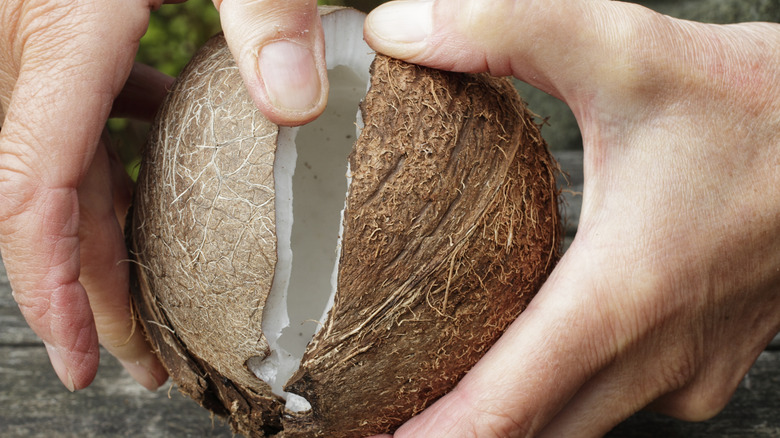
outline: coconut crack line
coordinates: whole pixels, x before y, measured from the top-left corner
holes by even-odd
[[[306,345],[313,335],[320,330],[333,303],[343,229],[343,214],[350,180],[347,155],[359,133],[362,122],[358,102],[364,97],[367,86],[367,65],[373,57],[361,39],[352,43],[362,46],[328,62],[331,93],[326,111],[314,122],[296,129],[280,128],[276,159],[274,163],[278,261],[274,274],[273,285],[264,309],[262,330],[272,349],[267,357],[252,357],[246,363],[258,377],[270,384],[275,393],[287,397],[289,410],[298,411],[309,409],[307,401],[283,391],[283,385],[298,367]],[[316,204],[323,205],[323,211],[311,207]],[[354,50],[364,54],[355,58]],[[358,115],[347,120],[346,114]],[[366,72],[354,73],[364,67]],[[298,310],[305,305],[309,310]]]

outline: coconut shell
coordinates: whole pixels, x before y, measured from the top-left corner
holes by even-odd
[[[336,301],[325,325],[308,347],[302,365],[287,389],[310,400],[312,412],[285,420],[285,436],[362,436],[391,431],[452,388],[486,351],[527,304],[555,264],[560,240],[554,173],[556,168],[532,119],[509,81],[484,75],[471,75],[441,72],[378,56],[372,67],[371,87],[362,106],[365,127],[350,157],[353,178],[347,204]]]
[[[391,431],[453,388],[527,305],[557,262],[561,235],[555,180],[557,168],[530,114],[509,81],[489,76],[441,72],[377,55],[371,70],[371,86],[361,108],[365,126],[349,158],[352,178],[346,206],[335,303],[304,355],[302,365],[284,389],[307,398],[313,408],[301,414],[284,411],[283,401],[245,367],[246,359],[270,354],[260,326],[276,260],[273,161],[278,130],[255,109],[222,38],[215,38],[204,47],[180,76],[160,112],[144,155],[128,240],[138,264],[133,281],[133,297],[139,318],[154,348],[179,388],[216,414],[228,416],[235,432],[251,436],[267,436],[282,432],[285,437],[359,437]]]
[[[256,109],[244,86],[224,39],[220,36],[209,41],[194,57],[179,77],[161,108],[143,155],[133,207],[131,249],[137,260],[134,299],[143,326],[172,378],[182,391],[219,415],[230,415],[237,431],[264,431],[270,434],[279,430],[284,401],[273,394],[269,386],[253,375],[244,364],[252,356],[266,357],[271,351],[261,331],[262,311],[272,283],[276,254],[273,166],[278,127],[263,117]]]

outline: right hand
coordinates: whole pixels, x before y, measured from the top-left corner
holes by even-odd
[[[780,24],[763,23],[718,26],[673,19],[634,4],[602,0],[427,0],[386,2],[369,15],[364,33],[371,47],[387,55],[436,68],[514,76],[560,98],[573,110],[583,135],[584,190],[579,227],[573,243],[529,306],[456,388],[398,429],[395,438],[408,437],[600,436],[644,406],[687,420],[707,419],[722,409],[753,362],[780,327]]]

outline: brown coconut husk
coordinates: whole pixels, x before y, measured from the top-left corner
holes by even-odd
[[[555,178],[557,168],[529,114],[509,81],[484,75],[468,75],[435,71],[378,55],[372,67],[371,88],[362,106],[365,127],[350,158],[353,180],[348,199],[336,302],[323,329],[315,336],[287,390],[303,396],[313,405],[310,414],[294,416],[285,422],[286,436],[360,436],[391,431],[452,388],[486,351],[529,302],[557,260],[560,235]]]
[[[561,237],[554,162],[531,116],[509,81],[488,76],[441,72],[378,56],[372,67],[371,87],[361,107],[365,126],[349,158],[353,179],[347,199],[336,302],[306,351],[302,365],[285,389],[306,398],[312,406],[306,413],[284,411],[284,401],[245,367],[248,358],[270,354],[260,326],[276,259],[272,165],[278,130],[255,109],[221,37],[209,42],[183,72],[162,109],[144,156],[128,240],[137,262],[132,285],[134,304],[147,336],[179,389],[216,414],[228,417],[235,432],[249,436],[303,436],[354,437],[390,432],[450,390],[490,347],[530,301],[557,262]]]

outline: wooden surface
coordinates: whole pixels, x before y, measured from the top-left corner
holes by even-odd
[[[4,269],[0,265],[0,437],[231,437],[226,425],[183,396],[169,383],[155,393],[148,392],[133,382],[112,357],[104,353],[96,380],[89,388],[71,394],[60,384],[49,363],[44,347],[24,322],[12,297]],[[609,437],[780,437],[780,339],[776,339],[760,357],[739,388],[728,407],[714,419],[701,423],[687,423],[648,413],[639,413],[616,428]],[[581,152],[562,152],[557,155],[563,168],[569,173],[571,185],[565,194],[567,206],[568,240],[572,238],[576,229],[581,198],[576,194],[582,191]]]

